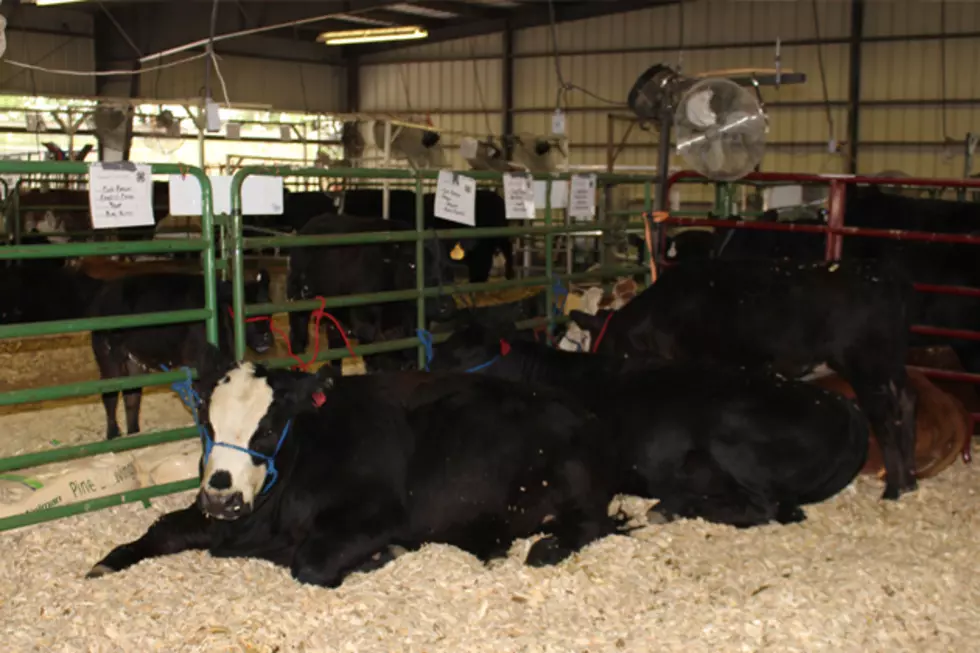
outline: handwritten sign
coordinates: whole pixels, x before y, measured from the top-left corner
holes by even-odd
[[[469,226],[475,226],[475,206],[476,180],[450,171],[439,171],[434,208],[435,217],[441,218]]]
[[[507,219],[530,220],[535,219],[535,196],[532,175],[525,173],[504,173],[503,180],[505,203],[505,214]]]
[[[563,180],[553,180],[551,187],[551,209],[565,209],[568,205],[568,182]],[[544,208],[546,205],[546,188],[547,182],[543,181],[534,181],[534,197],[535,205]]]
[[[247,177],[242,186],[242,215],[282,215],[284,208],[284,195],[282,177],[256,175]],[[169,181],[170,214],[174,216],[201,216],[201,189],[198,180],[194,176],[171,175]],[[213,209],[215,215],[231,214],[231,176],[223,175],[208,176],[212,187]]]
[[[103,229],[143,226],[155,226],[152,202],[152,180],[150,165],[121,162],[119,163],[94,163],[89,166],[89,198],[93,229]]]
[[[574,218],[594,218],[596,206],[595,195],[597,178],[595,174],[577,174],[572,176],[569,205],[569,217]]]

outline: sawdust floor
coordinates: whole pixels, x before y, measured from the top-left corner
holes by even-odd
[[[739,530],[692,521],[647,527],[630,535],[605,538],[556,568],[537,570],[521,566],[529,541],[518,542],[505,563],[488,570],[467,554],[447,546],[428,546],[372,573],[352,575],[337,591],[298,585],[285,569],[255,560],[220,560],[195,552],[149,561],[114,576],[84,582],[82,575],[115,545],[139,536],[162,512],[186,505],[192,493],[155,500],[151,509],[130,505],[0,534],[0,637],[4,651],[261,651],[442,652],[463,653],[649,651],[696,653],[756,651],[845,652],[974,651],[980,632],[980,569],[976,545],[980,482],[974,468],[958,463],[940,477],[925,481],[919,491],[897,503],[880,502],[881,484],[864,478],[833,499],[808,509],[809,521],[799,525]],[[641,515],[647,503],[629,500],[629,512]]]

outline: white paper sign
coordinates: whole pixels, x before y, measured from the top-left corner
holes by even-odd
[[[152,180],[150,165],[122,162],[118,164],[91,163],[89,170],[89,198],[93,229],[104,229],[141,226],[155,226],[152,201]]]
[[[281,177],[252,175],[246,178],[242,188],[242,205],[243,215],[282,215],[284,202],[283,182]],[[169,181],[170,214],[174,216],[201,216],[201,189],[197,180],[194,176],[171,175]],[[213,200],[214,215],[231,214],[231,176],[216,176],[208,176],[212,186]]]
[[[552,209],[565,209],[568,205],[568,182],[563,180],[553,180],[551,188],[551,205]],[[534,199],[536,207],[546,208],[546,188],[547,182],[543,181],[534,181]]]
[[[476,181],[472,178],[449,171],[441,170],[438,177],[434,209],[434,216],[469,226],[475,226],[475,203]]]
[[[535,201],[532,175],[525,173],[504,173],[503,178],[505,208],[506,219],[531,220],[535,219]]]
[[[577,174],[572,176],[569,205],[569,216],[573,218],[594,218],[596,205],[595,199],[597,178],[595,174]]]
[[[553,114],[552,119],[552,135],[565,135],[565,115],[563,111],[559,109],[556,109]]]

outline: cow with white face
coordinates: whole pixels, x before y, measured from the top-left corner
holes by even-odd
[[[315,375],[227,361],[212,347],[198,367],[199,416],[202,436],[201,483],[196,504],[161,517],[139,540],[118,546],[90,571],[89,578],[120,571],[147,558],[203,548],[217,556],[259,557],[287,567],[302,582],[335,587],[352,571],[375,568],[391,560],[395,551],[415,549],[428,542],[453,544],[487,561],[506,554],[514,539],[545,533],[526,556],[528,565],[555,564],[618,526],[606,513],[612,496],[611,463],[594,417],[555,393],[484,375],[407,372],[342,378],[326,365]]]
[[[256,497],[264,487],[266,478],[275,468],[275,454],[288,432],[289,422],[284,425],[277,440],[267,416],[274,399],[274,391],[252,363],[244,363],[230,370],[218,383],[212,392],[207,412],[213,435],[205,435],[202,479],[199,497],[199,506],[204,513],[216,519],[234,519],[246,515],[251,511]],[[264,452],[270,443],[275,446],[268,458]]]

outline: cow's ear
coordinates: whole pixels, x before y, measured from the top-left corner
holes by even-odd
[[[607,316],[603,314],[608,311],[599,311],[595,316],[576,309],[572,309],[568,315],[571,321],[581,328],[587,330],[594,337],[603,327]]]
[[[206,341],[195,363],[198,378],[195,384],[195,389],[200,393],[207,391],[211,388],[230,370],[234,367],[235,361],[217,347]]]

